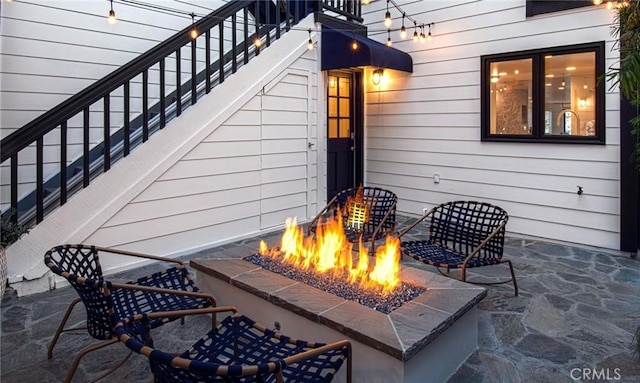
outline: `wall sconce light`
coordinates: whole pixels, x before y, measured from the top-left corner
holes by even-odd
[[[379,85],[384,75],[384,70],[382,69],[377,69],[373,71],[372,77],[372,81],[373,85]]]

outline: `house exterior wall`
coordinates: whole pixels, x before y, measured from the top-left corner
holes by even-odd
[[[310,176],[315,173],[315,150],[308,149],[309,135],[316,131],[316,115],[309,106],[316,104],[315,52],[307,52],[290,66],[229,118],[87,238],[84,242],[156,253],[175,254],[231,240],[247,234],[282,227],[287,217],[296,217],[301,221],[315,215],[315,207],[310,196],[316,193],[315,181]]]
[[[308,29],[314,27],[312,15],[299,23],[301,29],[288,32],[195,104],[138,148],[49,215],[26,235],[7,249],[9,283],[22,295],[43,291],[64,281],[57,279],[48,282],[42,256],[50,247],[63,243],[82,243],[116,247],[142,252],[175,257],[282,227],[286,218],[295,215],[300,221],[316,215],[318,150],[307,142],[317,142],[318,126],[318,74],[317,50],[307,51]],[[104,273],[109,274],[138,265],[131,258],[109,257],[102,260]]]
[[[424,208],[450,200],[484,200],[503,207],[510,215],[508,232],[609,248],[618,249],[620,228],[619,119],[619,94],[606,83],[606,145],[545,144],[541,143],[481,142],[480,73],[482,55],[601,41],[606,41],[606,69],[615,64],[618,56],[610,30],[614,14],[606,9],[592,6],[526,18],[525,0],[485,1],[429,1],[397,1],[406,14],[426,23],[434,22],[432,29],[433,39],[423,44],[399,40],[398,32],[392,33],[393,47],[410,53],[414,62],[414,73],[387,71],[388,83],[376,88],[367,81],[366,100],[366,184],[387,188],[399,194],[399,213],[413,215],[420,214]],[[377,2],[362,10],[372,38],[382,42],[388,37],[381,24],[385,4]],[[434,183],[434,173],[440,173],[440,183]],[[584,194],[577,195],[577,185],[583,186]],[[399,27],[401,17],[396,14],[395,27]]]

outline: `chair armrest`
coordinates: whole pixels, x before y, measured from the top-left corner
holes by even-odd
[[[392,211],[396,211],[395,210],[397,204],[396,200],[390,207],[385,214],[383,218],[380,222],[376,227],[373,233],[373,238],[376,238],[377,235],[379,231],[380,231],[384,224],[389,218]],[[395,226],[395,221],[394,223],[394,228]]]
[[[322,354],[332,350],[338,350],[346,347],[348,350],[347,358],[351,358],[351,345],[350,341],[345,339],[330,343],[323,346],[311,349],[286,358],[284,360],[287,365],[300,362],[308,359]]]
[[[426,212],[425,213],[423,209],[423,215],[415,222],[411,225],[399,232],[398,232],[397,236],[399,239],[408,232],[419,224],[425,219],[434,213],[439,206],[436,206]]]
[[[330,208],[337,200],[337,196],[334,196],[315,217],[307,226],[307,236],[314,232],[319,220]]]
[[[486,237],[479,245],[475,247],[473,251],[467,255],[463,262],[463,267],[464,265],[465,267],[469,260],[470,260],[494,237],[506,226],[507,220],[503,220],[503,222]]]
[[[178,264],[182,266],[185,266],[184,262],[180,260],[167,257],[147,254],[136,252],[119,249],[104,247],[94,246],[96,250],[100,252],[104,252],[122,255],[147,259],[167,262],[174,263]]]
[[[225,312],[230,312],[236,315],[237,309],[233,306],[221,306],[217,307],[213,307],[197,309],[179,310],[173,311],[155,312],[151,312],[144,314],[136,314],[133,318],[137,320],[141,319],[143,315],[150,319],[170,317],[181,317],[193,315],[209,314],[213,314]]]

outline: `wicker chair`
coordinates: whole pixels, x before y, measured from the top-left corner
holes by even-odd
[[[48,359],[52,358],[53,350],[61,333],[86,329],[90,336],[103,342],[85,347],[77,354],[64,382],[70,382],[83,356],[90,352],[118,342],[113,332],[114,327],[121,319],[138,313],[203,308],[217,305],[215,299],[212,295],[200,293],[195,285],[182,261],[157,256],[86,245],[61,245],[51,249],[45,254],[44,262],[54,273],[67,279],[80,297],[71,302],[48,348]],[[103,276],[98,253],[117,254],[153,260],[163,261],[176,264],[166,270],[126,283],[118,283],[105,280]],[[75,306],[82,301],[86,310],[86,327],[76,327],[64,328]],[[155,328],[168,322],[179,318],[179,316],[160,316],[149,322],[150,328]],[[128,357],[94,381],[105,377],[123,364]]]
[[[339,217],[342,221],[347,238],[351,243],[363,242],[371,242],[370,251],[375,253],[375,241],[382,239],[394,232],[396,223],[396,212],[397,196],[393,192],[376,187],[365,187],[361,186],[357,188],[350,188],[339,192],[318,214],[307,227],[308,235],[315,234],[318,227],[325,220]]]
[[[155,348],[149,333],[143,333],[137,330],[146,326],[158,317],[163,317],[166,313],[150,313],[136,315],[125,319],[116,325],[115,334],[128,348],[148,358],[155,382],[163,383],[200,382],[287,382],[310,383],[331,382],[345,360],[347,365],[347,382],[351,383],[351,345],[347,339],[329,344],[312,343],[291,338],[261,326],[245,316],[235,314],[225,319],[183,353],[179,355],[167,353]],[[234,307],[217,307],[205,309],[183,311],[182,315],[188,315],[226,311],[236,312]]]
[[[503,258],[505,230],[508,219],[508,213],[501,208],[484,202],[464,201],[454,201],[439,205],[428,211],[416,222],[399,233],[399,238],[420,224],[428,226],[429,238],[425,240],[405,241],[400,242],[402,253],[426,264],[434,266],[442,273],[441,268],[448,270],[457,268],[461,269],[461,280],[466,282],[466,270],[470,268],[507,263],[511,274],[511,279],[493,282],[471,282],[479,284],[495,284],[513,282],[515,295],[519,295],[516,279],[511,261]]]

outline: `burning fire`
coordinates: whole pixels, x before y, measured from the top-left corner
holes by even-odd
[[[319,274],[328,274],[344,278],[350,283],[358,285],[362,288],[386,293],[395,289],[400,283],[399,274],[400,244],[399,238],[388,236],[385,244],[376,250],[374,266],[370,266],[367,248],[360,243],[357,261],[354,261],[353,251],[353,244],[348,241],[344,231],[341,215],[337,214],[337,218],[318,223],[315,239],[311,237],[304,237],[303,230],[297,224],[296,218],[290,218],[286,220],[286,227],[281,239],[281,245],[279,249],[269,249],[263,240],[260,244],[260,255],[278,258],[281,262],[290,264],[305,270],[311,270]]]

